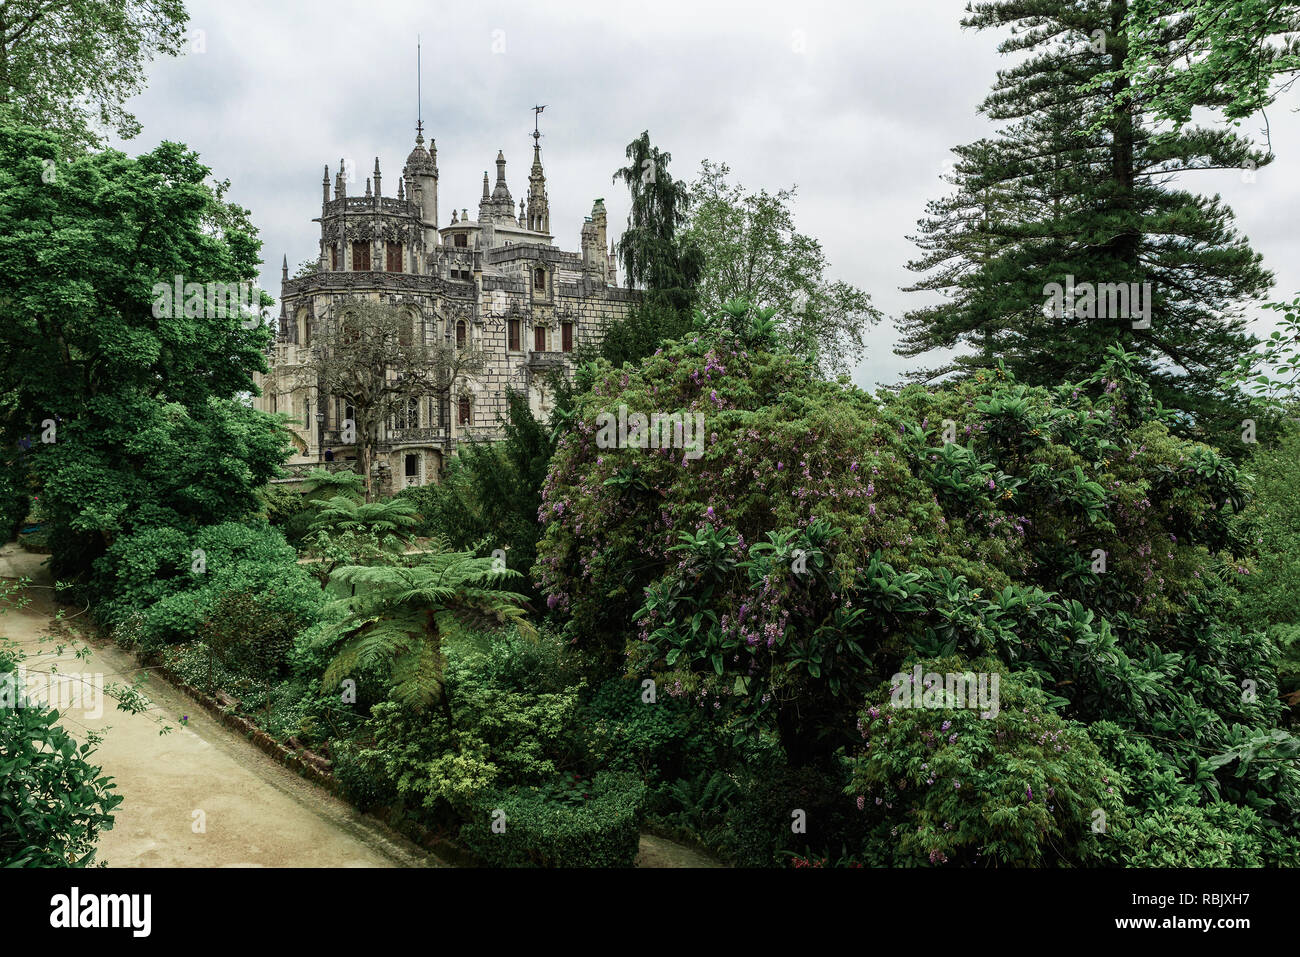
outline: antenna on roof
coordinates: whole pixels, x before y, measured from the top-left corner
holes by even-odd
[[[417,34],[417,137],[422,138],[422,60],[420,35]]]

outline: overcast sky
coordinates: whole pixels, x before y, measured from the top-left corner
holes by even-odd
[[[861,286],[890,318],[927,301],[899,290],[914,280],[905,263],[917,252],[907,239],[928,200],[945,192],[938,178],[951,158],[949,149],[992,132],[976,111],[1000,64],[996,34],[964,31],[959,0],[846,0],[842,2],[541,2],[450,4],[399,0],[190,0],[192,43],[188,55],[152,64],[148,90],[131,103],[144,132],[122,148],[137,154],[168,138],[194,148],[218,178],[232,180],[231,199],[250,208],[264,242],[262,285],[278,297],[281,255],[288,255],[291,270],[317,255],[322,166],[355,159],[361,178],[348,191],[360,193],[378,155],[386,194],[392,195],[416,131],[416,34],[423,38],[423,125],[438,147],[440,217],[444,225],[453,207],[476,209],[483,175],[502,148],[515,203],[526,190],[534,104],[544,104],[542,142],[556,243],[576,252],[581,224],[596,197],[605,198],[615,236],[627,218],[626,188],[610,184],[627,143],[648,128],[653,143],[671,153],[674,176],[693,177],[702,159],[725,162],[748,189],[799,186],[794,208],[797,227],[822,241],[834,277]],[[1184,181],[1190,189],[1221,194],[1277,279],[1277,299],[1300,291],[1295,219],[1300,187],[1300,95],[1292,95],[1269,111],[1276,162],[1249,185],[1238,172],[1208,172]],[[888,319],[872,330],[854,381],[867,387],[894,382],[911,363],[892,354],[896,333]]]

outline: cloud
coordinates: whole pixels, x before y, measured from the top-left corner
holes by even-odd
[[[502,148],[515,201],[524,193],[531,156],[532,105],[545,104],[542,142],[557,243],[577,250],[580,226],[596,197],[605,197],[615,231],[626,219],[626,194],[610,182],[627,143],[647,128],[655,144],[672,153],[674,174],[691,177],[702,159],[726,162],[746,187],[774,190],[797,182],[796,224],[823,243],[835,277],[865,288],[887,315],[896,316],[927,301],[899,290],[915,279],[905,265],[917,252],[908,241],[926,201],[942,194],[938,177],[953,147],[992,132],[976,109],[1000,65],[995,36],[960,29],[962,4],[949,0],[911,0],[907,3],[657,2],[430,4],[408,0],[372,4],[339,0],[268,4],[246,0],[190,0],[191,28],[204,50],[151,66],[149,89],[132,103],[144,133],[123,148],[140,153],[166,138],[194,147],[218,177],[232,180],[232,199],[251,209],[264,241],[262,284],[278,292],[281,255],[292,267],[317,255],[321,172],[345,155],[358,165],[358,193],[378,154],[390,195],[413,141],[416,109],[415,40],[423,39],[423,125],[438,146],[440,212],[478,205],[482,175]],[[1278,298],[1300,289],[1295,232],[1276,212],[1296,206],[1300,137],[1296,124],[1274,124],[1273,143],[1280,160],[1247,185],[1234,173],[1206,173],[1185,182],[1200,193],[1220,191],[1278,279]],[[895,332],[886,322],[869,334],[870,353],[854,375],[859,384],[891,383],[916,362],[892,355]],[[1289,94],[1276,113],[1298,106],[1297,94]]]

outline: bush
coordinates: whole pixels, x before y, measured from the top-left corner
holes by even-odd
[[[133,631],[147,650],[163,644],[188,641],[197,637],[203,622],[210,620],[222,596],[231,593],[254,596],[263,619],[278,617],[305,625],[317,619],[323,599],[320,589],[297,561],[297,556],[278,530],[264,524],[227,523],[201,529],[192,534],[173,528],[149,528],[118,540],[96,565],[98,592],[107,598],[96,610],[101,621],[116,627],[137,612],[142,616]]]
[[[605,772],[594,777],[584,799],[576,802],[562,800],[555,791],[533,787],[517,787],[489,793],[477,802],[476,817],[461,828],[461,839],[489,867],[582,867],[605,868],[634,866],[639,849],[640,827],[644,809],[645,787],[634,775]],[[493,832],[493,821],[501,821],[505,828],[499,833]]]
[[[738,775],[738,792],[725,812],[725,825],[715,835],[714,849],[738,867],[781,867],[794,857],[838,857],[861,852],[867,844],[869,821],[857,810],[852,797],[846,795],[847,775],[839,769],[813,767],[791,768],[777,764],[747,768]],[[802,832],[794,831],[795,811],[801,812]]]
[[[483,636],[482,647],[446,647],[445,691],[454,725],[449,727],[446,710],[435,708],[418,714],[390,700],[375,705],[359,736],[366,743],[356,756],[394,783],[400,797],[413,803],[432,827],[472,812],[481,793],[504,786],[540,784],[577,765],[578,756],[574,743],[574,717],[585,682],[572,671],[559,640],[543,632],[535,642],[507,631]]]
[[[860,718],[861,749],[854,761],[850,792],[857,795],[863,809],[890,822],[901,859],[914,865],[925,862],[983,866],[1045,866],[1102,863],[1107,855],[1093,822],[1105,821],[1107,830],[1122,830],[1124,822],[1120,774],[1102,759],[1085,726],[1061,718],[1051,711],[1051,698],[1038,688],[1033,674],[1012,674],[998,661],[947,659],[921,662],[923,675],[973,672],[1000,676],[996,710],[908,705],[905,693],[912,674],[882,687]]]
[[[13,707],[0,704],[0,867],[85,867],[93,865],[98,834],[113,827],[113,811],[123,798],[112,793],[116,786],[89,760],[97,740],[79,744],[57,723],[59,712],[43,707]],[[17,693],[13,672],[0,673],[0,695]]]

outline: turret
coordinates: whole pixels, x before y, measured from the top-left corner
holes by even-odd
[[[423,228],[426,249],[438,244],[437,223],[437,200],[438,172],[434,155],[425,149],[421,126],[417,124],[416,144],[407,159],[403,171],[403,176],[409,188],[412,200],[419,202],[421,223]]]

